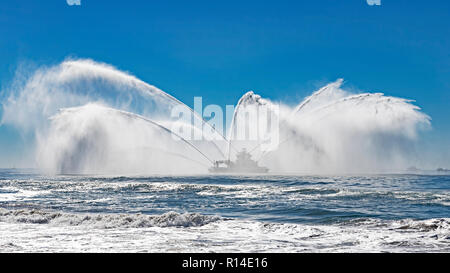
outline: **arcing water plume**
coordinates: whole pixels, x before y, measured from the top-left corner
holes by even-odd
[[[275,170],[282,172],[334,173],[351,172],[379,172],[405,169],[408,165],[419,130],[427,127],[430,123],[430,117],[420,112],[420,108],[414,105],[408,100],[385,96],[379,93],[352,94],[341,89],[342,80],[338,80],[319,90],[307,98],[296,107],[292,109],[285,107],[280,113],[279,134],[280,141],[277,149],[270,151],[260,150],[260,161]]]
[[[169,119],[173,108],[177,107],[193,114],[194,121],[188,125],[205,125],[202,118],[195,114],[192,109],[165,92],[125,72],[119,70],[110,65],[100,63],[87,59],[67,60],[58,65],[38,69],[30,77],[15,84],[13,89],[9,90],[10,94],[3,106],[2,124],[12,124],[24,130],[33,130],[42,128],[48,124],[47,119],[56,113],[61,108],[78,106],[93,102],[99,102],[114,108],[136,113],[153,119],[163,121]],[[215,135],[211,139],[219,139],[222,137]]]
[[[251,91],[249,91],[240,98],[235,109],[230,127],[228,138],[228,154],[229,158],[238,152],[243,149],[249,149],[249,153],[255,153],[263,151],[267,152],[271,150],[276,149],[279,143],[279,129],[280,107],[265,99]],[[283,107],[284,112],[285,107]]]
[[[40,68],[24,80],[19,77],[9,90],[9,95],[3,103],[3,113],[1,124],[13,125],[23,132],[30,132],[37,136],[37,161],[40,167],[53,172],[109,172],[112,166],[123,166],[114,169],[118,171],[143,172],[152,172],[158,168],[162,172],[175,168],[171,161],[155,160],[153,167],[149,168],[144,163],[136,164],[128,169],[124,166],[130,166],[140,160],[151,162],[143,159],[142,150],[147,150],[145,154],[147,159],[149,143],[157,144],[155,139],[147,138],[145,143],[139,142],[142,146],[131,145],[134,150],[122,151],[122,164],[114,164],[116,160],[111,154],[120,147],[127,147],[125,141],[136,141],[136,139],[121,134],[139,134],[142,128],[127,127],[128,133],[118,129],[105,131],[113,126],[113,119],[106,119],[111,124],[106,124],[98,115],[111,113],[93,111],[92,106],[82,109],[58,113],[59,109],[82,106],[94,103],[140,115],[160,124],[166,124],[171,121],[173,108],[192,115],[188,123],[179,125],[184,128],[200,130],[194,127],[209,127],[207,123],[190,108],[165,92],[109,65],[88,60],[81,60],[67,60],[58,65]],[[202,145],[204,154],[211,158],[224,158],[222,146],[225,138],[213,130],[203,130],[209,135]],[[110,142],[112,138],[118,141],[110,144],[116,147],[106,154],[106,144],[97,138],[105,135]],[[186,170],[195,171],[199,168],[189,168],[190,164],[182,164],[177,167],[178,172]],[[184,155],[180,149],[176,155],[194,160],[196,156]],[[81,139],[82,143],[70,143],[85,133]],[[131,153],[134,160],[124,161]],[[162,149],[159,154],[169,153],[169,151]],[[93,147],[93,151],[83,148],[83,146]],[[82,125],[90,126],[87,133]],[[116,125],[122,125],[119,116]],[[54,150],[46,150],[41,147],[54,148]],[[152,157],[158,157],[153,149]],[[152,130],[161,131],[160,127]],[[56,131],[61,136],[54,136]],[[155,165],[172,165],[160,167]],[[48,120],[55,115],[51,122]],[[146,135],[139,138],[150,137]],[[84,158],[90,158],[87,162]]]
[[[84,173],[131,174],[162,173],[166,174],[200,172],[212,163],[206,155],[193,145],[174,134],[168,129],[155,122],[138,115],[123,111],[110,108],[96,104],[89,104],[79,107],[67,108],[51,118],[51,127],[44,135],[38,135],[37,157],[41,163],[41,167],[48,171],[55,173]]]
[[[339,79],[335,82],[329,84],[315,92],[310,96],[304,99],[292,112],[295,114],[300,112],[302,113],[307,113],[322,106],[326,105],[334,101],[336,101],[349,95],[349,93],[345,91],[340,88],[343,83],[343,79]]]
[[[9,96],[3,103],[3,115],[0,123],[14,126],[25,132],[31,132],[36,138],[36,160],[42,169],[54,173],[116,173],[141,174],[162,173],[166,174],[206,172],[213,160],[233,159],[237,151],[246,148],[261,165],[268,167],[273,172],[306,172],[313,173],[336,172],[377,172],[407,167],[411,151],[420,129],[429,125],[430,118],[408,100],[385,96],[379,93],[353,94],[342,89],[342,79],[330,84],[319,90],[294,107],[274,103],[252,92],[247,93],[238,101],[227,140],[189,107],[163,91],[111,66],[89,60],[69,60],[55,66],[40,68],[23,81],[16,82],[9,90]],[[203,139],[194,141],[172,130],[174,126],[183,130],[202,131]],[[193,115],[191,119],[174,121],[173,109]],[[255,126],[259,129],[255,133],[250,127]]]

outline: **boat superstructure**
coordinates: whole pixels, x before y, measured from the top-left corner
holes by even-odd
[[[270,170],[268,168],[259,166],[257,162],[251,158],[251,154],[246,151],[246,149],[244,149],[236,155],[236,159],[234,162],[230,160],[220,160],[214,161],[213,166],[208,170],[212,173],[266,173]]]

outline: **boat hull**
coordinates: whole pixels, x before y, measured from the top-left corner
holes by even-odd
[[[264,167],[252,168],[237,168],[217,167],[211,167],[213,168],[209,168],[209,172],[212,173],[266,173],[270,170],[269,169]]]

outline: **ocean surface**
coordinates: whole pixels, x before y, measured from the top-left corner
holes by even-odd
[[[5,252],[450,252],[450,175],[408,175],[318,176],[270,175],[260,176],[101,176],[44,176],[33,170],[15,169],[0,169],[0,251]]]

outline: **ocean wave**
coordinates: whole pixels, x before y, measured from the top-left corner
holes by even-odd
[[[130,214],[108,214],[68,213],[35,209],[17,209],[11,210],[0,208],[0,221],[21,223],[36,224],[64,225],[77,226],[88,226],[98,228],[135,228],[158,227],[196,227],[203,226],[221,219],[219,216],[202,215],[197,213],[179,213],[171,211],[160,215]]]
[[[173,212],[155,216],[128,214],[74,214],[46,211],[36,209],[14,210],[0,209],[0,227],[5,233],[0,239],[0,251],[12,251],[25,252],[29,251],[76,252],[84,251],[103,252],[113,251],[118,252],[136,252],[140,251],[161,252],[310,252],[450,252],[450,218],[439,218],[424,220],[411,219],[385,220],[366,218],[355,219],[333,224],[302,224],[265,222],[250,220],[235,219],[228,221],[222,218],[195,214],[181,214]],[[167,227],[197,227],[195,228],[165,228]],[[139,227],[158,227],[141,229]],[[35,238],[52,238],[37,240]],[[85,232],[87,226],[90,232]]]
[[[450,219],[438,219],[420,220],[404,219],[406,220],[402,220],[395,222],[394,226],[397,230],[414,231],[428,232],[431,231],[441,230],[449,232],[449,236],[450,234]]]
[[[292,224],[260,223],[258,227],[252,230],[259,230],[261,234],[273,240],[284,240],[296,245],[295,250],[300,248],[304,251],[335,252],[379,252],[383,251],[392,252],[421,252],[425,251],[438,252],[450,252],[450,218],[440,218],[421,220],[413,219],[385,220],[369,218],[359,218],[332,225],[314,225]]]

